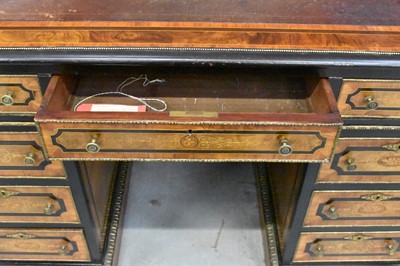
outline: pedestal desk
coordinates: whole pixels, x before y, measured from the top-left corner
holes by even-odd
[[[234,162],[255,162],[261,182],[263,202],[273,205],[264,213],[269,225],[265,228],[274,265],[357,265],[400,264],[400,4],[398,0],[336,1],[273,0],[259,1],[233,0],[207,1],[124,1],[2,1],[0,9],[0,257],[1,265],[108,265],[115,264],[124,195],[129,181],[129,161],[140,160]],[[137,112],[87,111],[100,104],[139,105]],[[126,97],[123,93],[140,98],[142,102]]]

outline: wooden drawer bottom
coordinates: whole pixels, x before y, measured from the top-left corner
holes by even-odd
[[[361,233],[349,232],[343,232],[337,233],[302,233],[300,237],[294,258],[294,262],[352,262],[394,261],[400,262],[400,254],[399,250],[400,236],[400,232],[365,232]]]
[[[0,260],[36,261],[90,261],[90,257],[83,231],[79,229],[25,229],[21,230],[17,229],[0,229]]]

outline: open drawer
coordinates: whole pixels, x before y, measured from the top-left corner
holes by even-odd
[[[340,127],[341,121],[328,80],[324,79],[261,74],[259,70],[229,69],[183,69],[177,70],[163,69],[150,74],[165,82],[154,82],[144,86],[142,81],[130,84],[123,91],[137,97],[162,99],[167,105],[167,110],[159,112],[147,108],[145,112],[74,111],[78,104],[84,99],[97,93],[112,91],[129,76],[107,75],[91,75],[74,77],[66,76],[53,76],[45,94],[43,103],[35,118],[42,136],[45,149],[50,159],[70,159],[99,160],[103,159],[126,160],[146,159],[151,160],[205,160],[228,161],[246,160],[251,161],[311,161],[320,162],[329,160]],[[84,104],[114,104],[137,105],[135,100],[114,93],[88,99]],[[161,105],[157,102],[151,105]]]

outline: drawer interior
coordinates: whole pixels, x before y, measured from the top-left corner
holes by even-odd
[[[145,113],[132,113],[128,116],[137,119],[164,119],[168,120],[205,118],[216,120],[265,120],[264,116],[269,114],[281,116],[288,114],[295,114],[301,117],[313,116],[313,120],[333,114],[334,120],[338,121],[338,113],[335,100],[330,88],[328,81],[311,75],[284,74],[255,68],[198,68],[169,67],[155,68],[138,68],[129,73],[98,73],[82,74],[78,76],[55,76],[49,84],[46,111],[56,111],[62,116],[66,112],[75,114],[75,118],[91,116],[95,113],[100,117],[105,117],[104,112],[73,112],[81,104],[107,104],[130,105],[143,105],[138,100],[110,92],[116,92],[123,82],[129,80],[140,79],[124,87],[122,91],[127,94],[141,98],[153,98],[164,101],[168,107],[162,112],[157,112],[148,107]],[[163,107],[162,103],[151,101],[146,102],[159,110]],[[91,97],[100,93],[108,94]],[[114,114],[116,119],[121,116]]]

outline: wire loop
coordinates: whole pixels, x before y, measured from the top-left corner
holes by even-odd
[[[116,91],[112,91],[99,93],[89,96],[85,98],[80,101],[75,105],[73,110],[76,111],[80,105],[88,100],[98,96],[116,94],[131,98],[145,105],[152,110],[157,112],[161,112],[167,110],[167,103],[163,100],[155,98],[142,98],[131,95],[127,93],[123,92],[123,89],[135,82],[140,80],[144,80],[142,85],[145,87],[152,83],[158,82],[159,83],[165,82],[165,80],[161,79],[148,80],[147,75],[140,75],[138,78],[134,77],[130,77],[128,78],[118,85]],[[157,102],[162,104],[163,108],[158,108],[148,102]]]

